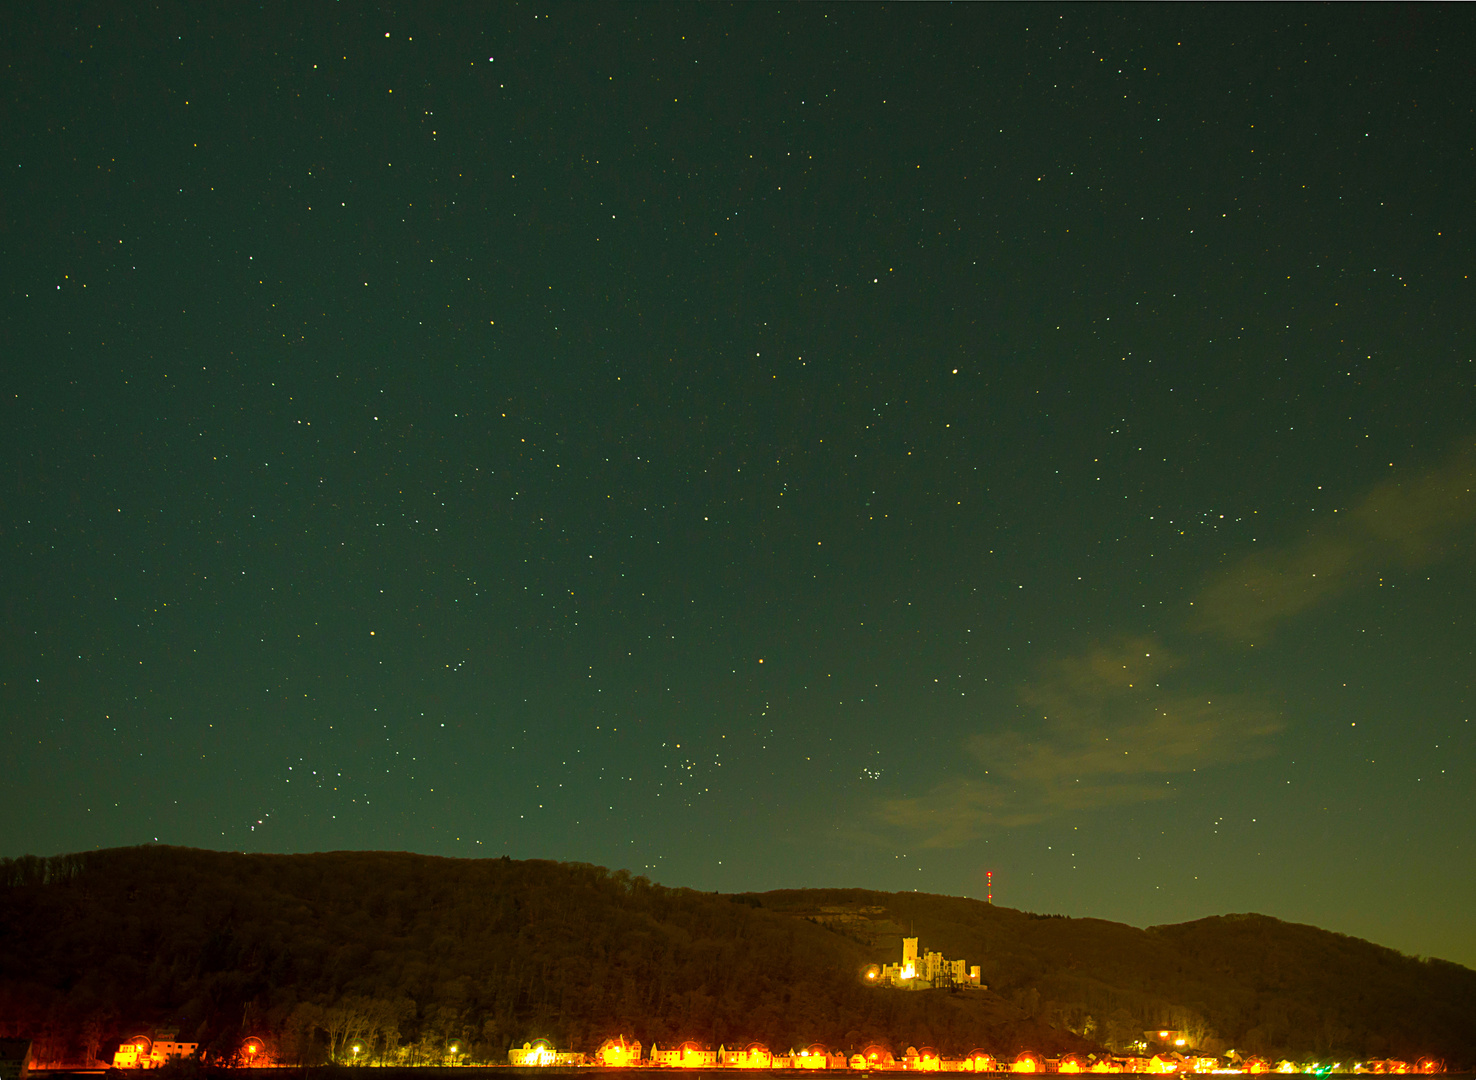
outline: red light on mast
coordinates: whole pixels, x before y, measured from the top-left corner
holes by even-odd
[[[988,903],[992,905],[993,901],[992,888],[992,870],[986,872],[986,890],[987,894],[986,898]]]

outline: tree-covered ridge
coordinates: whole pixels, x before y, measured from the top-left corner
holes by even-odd
[[[621,1031],[649,1043],[763,1041],[776,1045],[912,1040],[967,1050],[988,1034],[992,1045],[1056,1048],[1082,1043],[1068,1034],[1055,1033],[994,998],[988,1001],[898,1000],[868,992],[855,975],[871,956],[854,942],[753,902],[653,885],[645,879],[588,866],[504,860],[453,860],[394,853],[333,853],[305,856],[244,855],[165,848],[135,848],[4,864],[0,1015],[22,1018],[49,1043],[74,1039],[78,1027],[124,1037],[141,1024],[170,1025],[226,1054],[244,1034],[266,1031],[292,1053],[309,1058],[332,1048],[334,1017],[350,1006],[395,1019],[379,1026],[389,1041],[424,1042],[426,1056],[456,1039],[486,1059],[500,1058],[509,1044],[540,1035],[585,1050]]]
[[[1118,1049],[1153,1027],[1186,1030],[1211,1047],[1235,1048],[1267,1057],[1372,1058],[1436,1054],[1451,1062],[1476,1062],[1476,972],[1446,961],[1413,958],[1360,939],[1255,914],[1227,915],[1145,930],[1102,920],[1044,916],[958,898],[916,893],[883,894],[864,890],[798,890],[762,894],[767,907],[826,922],[843,912],[884,909],[884,913],[829,923],[856,940],[890,946],[901,925],[915,924],[944,953],[980,958],[984,983],[1032,1015]]]
[[[872,1042],[934,1046],[951,1055],[981,1047],[1003,1057],[1027,1048],[1051,1054],[1137,1038],[1146,1027],[1172,1026],[1271,1056],[1343,1052],[1363,1057],[1440,1055],[1455,1065],[1473,1058],[1476,973],[1454,965],[1415,960],[1354,939],[1251,915],[1145,930],[1094,920],[1043,918],[958,897],[813,889],[731,897],[665,888],[619,870],[537,861],[442,859],[404,853],[346,852],[284,857],[150,847],[0,862],[0,1019],[39,1040],[41,1057],[79,1059],[139,1030],[173,1028],[224,1056],[249,1034],[267,1037],[284,1056],[320,1061],[361,1040],[369,1053],[400,1045],[431,1061],[454,1042],[478,1060],[500,1060],[509,1045],[540,1036],[583,1051],[620,1032],[645,1042],[766,1043],[778,1049],[818,1042],[848,1050]],[[895,956],[902,926],[913,926],[928,947],[981,964],[992,992],[880,992],[858,978],[865,965]]]

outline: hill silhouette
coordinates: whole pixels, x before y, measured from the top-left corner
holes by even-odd
[[[345,1058],[352,1042],[367,1056],[439,1062],[453,1043],[475,1060],[504,1060],[507,1047],[539,1036],[586,1052],[620,1032],[646,1042],[766,1043],[778,1050],[818,1042],[849,1051],[874,1041],[896,1047],[931,1045],[950,1055],[981,1047],[1001,1056],[1123,1046],[1151,1028],[1174,1027],[1205,1043],[1275,1057],[1443,1057],[1454,1067],[1476,1060],[1476,973],[1455,964],[1411,958],[1357,939],[1255,915],[1227,916],[1144,930],[1105,921],[1034,915],[963,898],[860,890],[799,890],[725,896],[663,887],[622,871],[541,861],[459,860],[379,851],[270,856],[145,846],[0,863],[0,1032],[31,1036],[41,1060],[82,1062],[140,1031],[174,1031],[228,1057],[248,1034],[262,1037],[279,1059],[309,1063]],[[924,946],[981,965],[989,991],[900,992],[866,985],[860,974],[868,963],[895,959],[906,926],[914,927]]]

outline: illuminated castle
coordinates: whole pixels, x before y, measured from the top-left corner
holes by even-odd
[[[949,960],[934,950],[918,956],[918,937],[903,938],[901,963],[883,965],[879,970],[868,971],[867,977],[885,985],[903,989],[976,988],[981,987],[979,966],[966,967],[965,960]]]

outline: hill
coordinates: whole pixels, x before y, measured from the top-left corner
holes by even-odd
[[[1099,920],[1034,914],[960,898],[914,893],[885,894],[863,890],[800,890],[762,894],[767,909],[816,920],[859,943],[891,951],[903,925],[915,925],[929,945],[947,954],[981,958],[983,982],[1032,1016],[1118,1049],[1153,1027],[1185,1030],[1203,1046],[1279,1058],[1308,1059],[1442,1056],[1451,1066],[1476,1062],[1476,972],[1446,961],[1413,958],[1360,939],[1254,914],[1234,914],[1145,929]]]
[[[731,896],[665,888],[621,871],[539,861],[441,859],[404,853],[344,852],[286,857],[151,847],[0,861],[0,1032],[32,1035],[43,1059],[79,1061],[140,1030],[172,1030],[228,1055],[247,1034],[263,1035],[286,1060],[321,1061],[359,1040],[371,1055],[404,1045],[431,1061],[455,1041],[479,1060],[499,1060],[510,1044],[541,1036],[586,1051],[614,1033],[667,1044],[690,1038],[714,1045],[759,1040],[778,1048],[817,1042],[852,1050],[871,1040],[962,1053],[979,1045],[1001,1056],[1029,1048],[1049,1054],[1131,1041],[1147,1028],[1172,1025],[1206,1040],[1270,1055],[1443,1056],[1455,1066],[1475,1059],[1476,973],[1454,964],[1413,959],[1359,940],[1257,916],[1231,916],[1145,930],[1096,920],[1043,917],[962,898],[849,890],[805,890]],[[896,958],[903,926],[911,925],[927,947],[982,965],[990,991],[908,993],[867,986],[859,974],[867,964]]]

